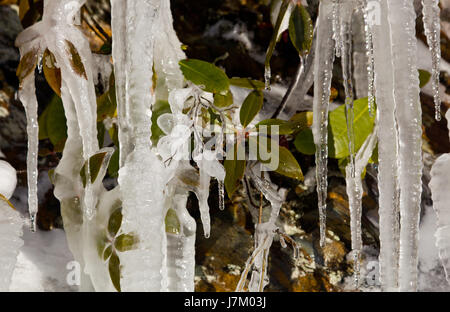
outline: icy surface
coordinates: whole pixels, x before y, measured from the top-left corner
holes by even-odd
[[[387,46],[391,46],[391,39],[389,35],[390,30],[387,18],[388,11],[387,0],[380,1],[380,11],[381,24],[373,26],[373,42],[374,50],[378,52],[374,54],[375,81],[377,102],[377,122],[380,130],[378,132],[378,149],[379,167],[378,176],[379,198],[379,204],[380,248],[380,279],[384,290],[392,291],[398,287],[398,270],[399,232],[399,222],[398,217],[399,213],[398,182],[398,157],[397,128],[395,117],[394,80],[392,68],[392,53],[390,49],[386,49]]]
[[[350,163],[346,168],[346,189],[349,200],[349,204],[351,223],[351,234],[352,250],[354,258],[354,268],[355,286],[358,287],[360,275],[360,255],[363,245],[361,233],[362,199],[363,192],[362,181],[362,174],[370,158],[377,143],[377,125],[361,147],[356,156],[354,168]]]
[[[424,30],[429,48],[431,52],[432,64],[432,75],[431,80],[433,92],[433,96],[435,105],[435,119],[439,121],[441,118],[441,113],[440,109],[441,103],[439,85],[441,50],[440,43],[440,15],[439,0],[422,0],[423,11],[423,20]]]
[[[0,160],[0,194],[4,196],[7,199],[11,198],[12,194],[13,194],[16,187],[17,182],[17,178],[16,171],[9,163],[3,160]]]
[[[421,179],[422,173],[422,128],[421,111],[419,95],[419,83],[417,67],[417,40],[415,36],[415,20],[416,16],[412,2],[405,0],[388,0],[388,17],[391,30],[391,48],[393,60],[394,80],[396,110],[395,115],[398,123],[399,141],[399,174],[401,227],[400,231],[399,286],[401,291],[415,291],[417,287],[417,271],[418,259],[417,254],[418,236],[422,183]]]
[[[325,241],[326,213],[327,185],[327,168],[328,146],[328,113],[330,97],[330,89],[331,85],[334,56],[333,27],[333,2],[330,0],[320,2],[317,30],[316,51],[314,69],[314,85],[313,124],[312,128],[316,150],[316,167],[317,187],[320,223],[320,242],[322,246]]]

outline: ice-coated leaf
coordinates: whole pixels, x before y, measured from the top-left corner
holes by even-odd
[[[248,95],[244,101],[240,110],[240,121],[243,127],[247,127],[258,113],[261,109],[263,105],[264,96],[262,92],[258,90],[254,90]]]
[[[167,233],[178,234],[180,233],[180,223],[176,213],[175,210],[171,209],[170,208],[167,212],[165,219],[165,228]]]
[[[111,256],[109,260],[109,271],[111,280],[113,284],[117,291],[121,292],[120,283],[120,260],[116,253],[114,251]]]
[[[245,78],[233,77],[234,78],[230,78],[230,84],[236,86],[243,88],[258,90],[263,90],[265,86],[264,84],[265,83],[258,80],[254,80],[249,78]]]
[[[108,153],[106,152],[99,152],[90,157],[89,162],[90,175],[91,179],[91,183],[94,183],[97,178],[101,168],[102,167],[105,160],[109,161],[106,157]],[[80,171],[80,175],[82,179],[83,183],[83,185],[86,185],[85,167],[86,163]]]
[[[419,74],[420,88],[422,88],[429,82],[431,77],[431,73],[427,71],[422,69],[418,69]]]
[[[61,72],[60,68],[56,67],[56,61],[54,55],[47,49],[46,49],[43,56],[43,72],[47,82],[54,92],[59,96],[61,96]]]
[[[61,151],[64,146],[64,143],[67,138],[67,127],[63,104],[61,98],[55,95],[48,106],[46,110],[47,112],[44,111],[42,118],[42,123],[46,122],[46,127],[43,127],[44,131],[46,131],[48,137],[55,148],[55,151]],[[42,138],[42,136],[39,137]]]
[[[109,219],[108,224],[108,230],[109,234],[113,237],[117,234],[121,226],[122,222],[122,215],[121,208],[117,208],[119,209],[114,210]]]
[[[227,107],[233,104],[233,96],[231,92],[229,92],[225,95],[218,94],[214,94],[214,105],[217,107],[222,108]]]
[[[110,117],[110,118],[114,117],[116,112],[117,106],[117,104],[115,100],[115,89],[114,84],[112,88],[111,88],[106,92],[97,98],[97,121],[99,122],[104,120],[105,118]]]
[[[227,193],[230,199],[237,188],[241,179],[243,178],[245,170],[246,165],[246,161],[237,159],[238,150],[238,146],[239,145],[235,144],[234,148],[227,153],[226,158],[224,162],[224,167],[226,174],[224,182]]]
[[[68,40],[65,40],[67,48],[67,52],[68,52],[70,58],[71,66],[75,73],[87,80],[87,76],[85,68],[81,58],[76,48],[73,43]]]
[[[329,127],[332,134],[329,138],[328,142],[329,150],[329,156],[335,158],[340,158],[347,157],[349,154],[348,144],[347,125],[345,114],[345,106],[340,106],[329,114]],[[354,101],[354,127],[355,131],[354,142],[355,151],[358,151],[370,133],[373,131],[374,121],[376,114],[370,116],[368,108],[368,98],[362,98]]]
[[[36,49],[32,49],[32,50],[23,55],[17,68],[16,74],[19,79],[20,82],[22,82],[24,78],[33,73],[37,65],[38,59],[38,52]]]
[[[329,113],[328,136],[328,156],[334,158],[339,159],[349,156],[347,125],[345,114],[345,106],[343,105]],[[373,129],[375,114],[370,116],[368,108],[368,98],[366,97],[354,101],[354,120],[355,138],[354,145],[357,152]],[[294,143],[298,151],[304,154],[309,155],[314,154],[315,148],[311,132],[309,129],[305,129],[297,135]]]
[[[267,126],[267,132],[271,135],[273,132],[270,126],[279,126],[278,132],[274,133],[275,134],[284,135],[288,135],[297,133],[304,130],[312,125],[312,112],[303,112],[295,115],[288,121],[277,119],[267,119],[260,122],[255,126],[259,130],[261,126]]]
[[[179,61],[180,68],[185,78],[190,81],[202,88],[205,92],[218,93],[225,95],[229,90],[229,86],[230,82],[227,76],[221,69],[210,63],[205,61],[194,59],[187,59]]]
[[[297,50],[299,54],[303,56],[306,54],[308,54],[311,48],[313,35],[313,25],[310,17],[308,12],[302,4],[298,3],[295,7],[291,14],[289,25],[289,35],[292,43]]]
[[[118,251],[123,252],[134,249],[136,242],[137,244],[137,240],[134,235],[128,234],[122,234],[116,238],[114,246]]]
[[[152,133],[152,143],[156,146],[160,138],[166,134],[159,128],[157,121],[160,116],[164,114],[169,114],[171,113],[171,109],[169,103],[166,101],[159,100],[153,105],[152,110],[152,123],[151,127]]]

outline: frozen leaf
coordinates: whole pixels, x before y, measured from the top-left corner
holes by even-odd
[[[85,68],[80,56],[76,48],[73,43],[68,40],[65,40],[67,47],[67,51],[70,57],[71,66],[75,73],[87,80],[87,77]]]
[[[43,56],[43,72],[47,82],[54,92],[59,96],[61,96],[61,70],[56,65],[56,61],[54,55],[47,49],[46,49]]]
[[[178,234],[180,233],[180,223],[176,213],[175,210],[171,209],[170,208],[167,212],[165,219],[165,228],[167,233]]]
[[[52,100],[49,104],[47,114],[44,110],[43,116],[41,116],[42,122],[46,121],[46,127],[42,127],[47,134],[51,142],[55,146],[55,151],[63,151],[59,148],[57,149],[56,147],[59,143],[59,147],[61,147],[61,142],[64,142],[67,137],[67,130],[66,119],[63,105],[62,100],[58,96],[54,96]],[[44,136],[40,136],[41,139]]]
[[[114,210],[109,219],[108,226],[108,230],[109,234],[113,237],[117,234],[121,226],[122,222],[122,215],[121,208],[117,208],[119,209]]]
[[[38,52],[36,49],[32,49],[32,50],[23,55],[17,68],[16,74],[19,79],[20,83],[21,82],[29,75],[33,73],[37,65],[38,59]]]
[[[117,291],[121,292],[120,283],[120,260],[116,253],[112,253],[112,254],[109,260],[109,272],[111,280],[113,284]]]
[[[99,152],[90,157],[89,162],[90,175],[91,179],[91,183],[94,183],[97,178],[101,168],[103,165],[105,160],[106,161],[110,161],[106,157],[108,153],[106,152]],[[82,179],[83,183],[83,185],[86,185],[85,164],[80,171],[80,175]]]
[[[134,249],[135,245],[137,242],[137,240],[133,235],[129,234],[122,234],[116,238],[114,246],[118,251],[123,252],[128,251]]]
[[[218,94],[214,94],[214,105],[217,107],[222,108],[227,107],[233,104],[233,96],[231,92],[229,92],[225,95]]]
[[[308,54],[311,48],[313,35],[313,27],[311,19],[308,12],[299,2],[295,7],[291,14],[289,25],[289,35],[292,43],[297,50],[299,54],[303,56],[306,54]]]
[[[422,88],[429,82],[431,77],[431,73],[425,70],[420,69],[418,70],[419,74],[420,88]]]

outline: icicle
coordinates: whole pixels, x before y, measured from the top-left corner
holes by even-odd
[[[353,127],[354,119],[353,102],[354,98],[353,89],[352,60],[352,55],[353,51],[352,44],[352,23],[353,11],[357,1],[349,0],[340,0],[343,2],[339,4],[339,16],[340,46],[340,51],[345,93],[345,110],[347,126],[347,133],[349,142],[348,145],[350,157],[350,168],[351,176],[355,177],[355,145],[354,147],[355,136]]]
[[[179,194],[176,192],[174,196],[170,198],[172,205],[176,211],[180,228],[178,234],[167,233],[167,259],[168,281],[168,291],[175,291],[194,292],[195,261],[195,244],[196,224],[195,220],[189,214],[186,208],[187,198],[187,193]]]
[[[38,143],[39,145],[38,132],[39,128],[38,123],[38,105],[35,93],[35,79],[34,74],[31,74],[22,81],[21,88],[19,92],[19,97],[25,108],[27,120],[28,149],[27,154],[27,172],[28,194],[28,207],[30,216],[31,228],[33,232],[36,230],[36,217],[38,210],[37,181],[38,179]]]
[[[424,31],[427,38],[427,42],[432,56],[432,85],[435,108],[435,118],[438,122],[441,118],[441,101],[439,87],[440,65],[441,54],[440,39],[440,15],[439,0],[422,0],[423,12],[423,19]]]
[[[126,64],[127,60],[126,45],[127,47],[126,24],[127,1],[115,0],[111,0],[111,22],[113,38],[112,55],[114,62],[114,70],[116,90],[117,109],[119,126],[118,128],[118,132],[120,155],[119,166],[123,166],[126,158],[131,151],[132,147],[130,142],[129,133],[131,126],[128,119],[127,104],[126,90],[128,86]]]
[[[269,219],[267,222],[260,223],[255,226],[255,249],[249,259],[247,260],[246,265],[236,289],[236,291],[243,291],[248,274],[253,267],[253,269],[248,287],[249,292],[262,292],[269,281],[267,270],[268,264],[268,258],[269,250],[272,244],[274,236],[277,232],[276,223],[283,200],[284,195],[280,195],[275,189],[273,185],[268,178],[263,178],[259,177],[261,167],[254,166],[252,169],[248,169],[248,174],[254,182],[257,189],[261,191],[264,196],[271,204],[271,211]]]
[[[377,143],[377,125],[361,147],[356,156],[355,167],[352,168],[350,164],[346,167],[346,188],[349,201],[349,205],[351,221],[351,231],[352,251],[354,258],[354,267],[355,287],[359,287],[360,269],[360,255],[363,245],[361,233],[362,198],[363,193],[362,182],[362,174],[370,158]]]
[[[398,277],[399,227],[398,217],[399,213],[398,169],[397,161],[398,157],[397,128],[394,112],[395,110],[393,64],[391,49],[385,48],[391,46],[390,30],[388,20],[388,9],[386,0],[381,0],[380,5],[380,25],[373,25],[373,47],[376,52],[374,56],[375,80],[377,104],[378,148],[379,168],[378,172],[380,231],[380,281],[384,290],[392,291],[398,288]]]
[[[333,30],[332,25],[333,2],[330,0],[320,1],[319,14],[317,23],[317,39],[315,48],[314,81],[313,125],[312,128],[316,150],[316,174],[320,224],[320,243],[322,247],[325,242],[326,218],[327,180],[328,135],[328,110],[330,98],[330,89],[331,85],[334,56],[334,43],[332,39]]]
[[[365,27],[364,25],[365,35],[366,53],[368,60],[367,68],[368,84],[368,103],[369,113],[372,117],[374,110],[375,99],[374,90],[374,53],[373,38],[372,29],[374,22],[369,20],[368,7],[368,1],[364,0],[365,4],[364,9],[364,21]]]
[[[415,34],[415,20],[416,16],[412,2],[408,0],[388,0],[388,17],[391,30],[391,50],[393,58],[394,82],[395,93],[394,94],[396,106],[395,115],[398,123],[399,139],[399,173],[401,226],[400,233],[400,258],[399,285],[401,291],[415,291],[417,287],[417,275],[418,257],[417,253],[420,207],[422,188],[422,127],[419,83],[417,65],[417,40]]]
[[[433,207],[437,216],[437,228],[435,232],[436,244],[439,250],[439,257],[444,268],[446,276],[447,282],[450,283],[450,211],[448,203],[450,202],[450,194],[449,190],[450,180],[450,154],[447,153],[439,157],[435,162],[431,170],[431,180],[429,184],[432,192]],[[446,119],[450,122],[450,110],[448,110],[446,114]]]
[[[343,0],[333,0],[332,19],[332,39],[334,40],[335,46],[335,53],[336,57],[341,57],[342,50],[343,46],[343,41],[342,36],[343,32],[341,30],[341,21],[340,23],[341,17],[341,1]]]

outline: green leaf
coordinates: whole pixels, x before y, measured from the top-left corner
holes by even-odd
[[[165,228],[167,233],[175,234],[179,234],[180,232],[180,223],[177,215],[175,211],[176,210],[170,209],[167,212],[165,219]]]
[[[55,151],[62,151],[61,147],[61,143],[67,139],[67,130],[66,119],[63,104],[61,98],[57,96],[54,96],[49,104],[48,109],[46,120],[46,130],[49,138],[51,142],[55,147]]]
[[[253,80],[249,78],[242,78],[234,77],[230,79],[230,84],[236,86],[243,88],[258,90],[263,90],[265,87],[265,83],[258,80]]]
[[[328,156],[334,158],[343,158],[349,156],[347,127],[347,123],[345,115],[345,105],[342,105],[329,114],[329,131],[331,131],[328,142],[329,149]],[[354,101],[354,118],[355,140],[354,144],[355,148],[357,152],[373,129],[375,117],[375,113],[371,117],[368,108],[368,98],[362,98]]]
[[[97,120],[98,122],[102,121],[106,118],[109,117],[111,118],[115,116],[117,106],[115,92],[115,88],[113,83],[112,85],[112,89],[110,86],[109,90],[97,98]]]
[[[115,241],[114,245],[117,250],[121,252],[125,252],[134,249],[136,244],[138,241],[135,237],[134,235],[128,234],[122,234],[116,238]]]
[[[106,261],[109,259],[112,254],[112,246],[110,245],[104,250],[103,255],[103,260]]]
[[[420,88],[423,88],[429,81],[431,77],[431,73],[427,71],[422,69],[418,69],[419,74],[419,78],[420,84],[419,83]]]
[[[152,133],[152,137],[151,137],[153,145],[155,145],[156,146],[159,140],[162,136],[165,136],[165,134],[159,127],[157,123],[158,117],[166,113],[171,113],[170,105],[167,101],[159,100],[153,105],[152,110],[152,118],[151,116],[152,122],[151,129]]]
[[[258,136],[249,136],[249,142],[250,146],[257,146],[258,150],[256,154],[259,161],[264,164],[268,165],[274,163],[278,164],[275,172],[294,179],[303,180],[303,174],[301,168],[296,159],[289,150],[284,147],[278,145],[278,143],[274,140],[267,138],[261,139],[264,137]],[[276,145],[278,149],[278,153],[274,152],[275,151],[271,148]],[[262,159],[266,156],[272,156],[268,159]]]
[[[288,121],[277,119],[267,119],[260,122],[256,125],[256,130],[260,131],[261,126],[267,126],[268,134],[270,135],[274,134],[283,135],[289,135],[297,133],[311,126],[312,122],[312,112],[303,112],[295,115]],[[271,126],[278,126],[279,128],[277,133],[271,131]]]
[[[106,160],[109,161],[106,157],[108,153],[106,152],[99,152],[90,157],[89,162],[90,175],[91,179],[91,183],[94,183],[97,178],[101,168]],[[86,174],[85,170],[86,166],[86,162],[81,169],[80,171],[80,175],[82,179],[83,185],[84,186],[86,186]]]
[[[113,211],[109,218],[108,225],[108,230],[109,234],[113,237],[115,237],[119,230],[121,226],[122,222],[122,210],[123,209],[119,208]]]
[[[222,70],[211,63],[195,59],[187,59],[179,61],[180,68],[183,74],[186,79],[201,87],[204,91],[214,93],[219,93],[225,96],[229,91],[229,80],[226,74]]]
[[[47,123],[48,113],[50,106],[51,105],[47,105],[47,106],[44,110],[39,117],[38,121],[39,129],[39,140],[43,140],[48,138]]]
[[[240,182],[244,175],[246,164],[246,160],[237,160],[238,151],[237,150],[239,145],[235,144],[233,149],[227,152],[226,158],[224,162],[224,167],[226,174],[224,182],[225,188],[227,192],[229,198],[231,198],[233,194],[236,190]]]
[[[286,0],[282,0],[282,2],[276,22],[274,28],[271,40],[268,48],[266,54],[265,63],[264,63],[266,68],[271,66],[270,65],[270,61],[277,42],[278,40],[278,33],[282,22],[287,10],[289,6],[290,1]]]
[[[120,284],[120,260],[116,253],[114,251],[111,256],[109,262],[109,272],[112,283],[116,289],[116,290],[120,292],[121,291]]]
[[[307,10],[298,2],[291,15],[289,23],[289,35],[292,43],[302,57],[303,55],[308,54],[311,48],[313,35],[313,25],[311,19]]]
[[[316,150],[314,143],[313,135],[312,130],[309,128],[302,131],[296,136],[294,141],[294,145],[299,152],[306,155],[314,155]]]
[[[229,92],[226,94],[228,95],[214,94],[214,105],[219,108],[222,108],[227,107],[233,104],[233,96],[231,92]]]
[[[328,135],[328,156],[332,158],[341,159],[349,156],[348,144],[347,125],[345,114],[345,105],[342,105],[329,114]],[[366,97],[354,101],[354,109],[355,151],[358,151],[368,136],[373,130],[375,115],[371,116],[368,111],[368,99]],[[315,153],[315,147],[312,132],[310,129],[306,129],[298,134],[294,142],[294,144],[299,152],[307,155],[311,155]]]
[[[262,92],[258,90],[254,90],[248,95],[244,101],[240,110],[240,121],[242,125],[242,126],[247,127],[261,109],[263,105],[263,101],[264,97]]]
[[[119,149],[120,148],[116,147],[114,152],[111,157],[108,168],[108,174],[112,177],[116,177],[118,176],[119,166]]]

